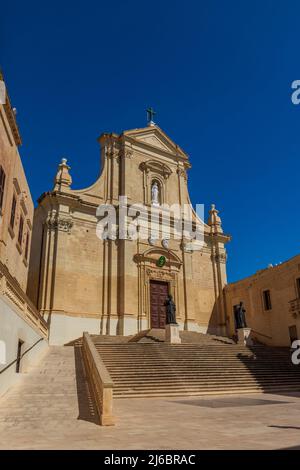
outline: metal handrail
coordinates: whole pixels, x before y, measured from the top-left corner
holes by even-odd
[[[16,359],[11,362],[6,366],[2,369],[0,370],[0,374],[2,374],[4,372],[13,365],[19,360],[20,360],[31,350],[40,342],[44,340],[44,338],[41,338],[38,340],[30,347],[20,355],[20,358],[17,357]]]
[[[267,335],[263,333],[257,331],[251,328],[251,334],[252,332],[254,333],[267,338],[270,339],[272,339],[272,336]]]

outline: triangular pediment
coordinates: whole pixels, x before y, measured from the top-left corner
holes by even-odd
[[[175,143],[156,125],[151,125],[145,128],[131,130],[123,132],[124,136],[125,136],[135,140],[135,141],[147,146],[156,148],[162,151],[170,153],[175,155],[180,156],[186,159],[188,158],[187,154]]]
[[[153,135],[149,134],[151,135],[146,135],[142,136],[140,135],[136,136],[136,138],[139,142],[140,141],[144,142],[148,144],[164,150],[169,150],[169,147],[160,139],[157,136]]]

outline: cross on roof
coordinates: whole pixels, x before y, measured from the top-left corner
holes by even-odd
[[[153,118],[156,113],[152,107],[150,107],[146,110],[147,112],[147,119],[148,123],[149,123],[153,122]]]

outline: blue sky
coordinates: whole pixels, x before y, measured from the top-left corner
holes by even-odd
[[[19,124],[23,140],[21,153],[34,200],[44,191],[51,189],[58,162],[65,155],[72,168],[73,188],[89,186],[99,174],[99,148],[96,139],[102,131],[113,132],[144,126],[146,122],[145,108],[151,105],[157,110],[156,123],[189,154],[192,166],[189,176],[190,195],[193,203],[215,204],[220,211],[225,232],[232,235],[232,241],[228,246],[228,279],[234,281],[265,267],[270,263],[279,263],[299,253],[299,233],[300,107],[291,103],[291,82],[300,78],[299,44],[300,40],[300,3],[296,1],[198,0],[180,2],[176,0],[128,1],[32,2],[6,2],[1,7],[0,32],[0,62],[6,77],[13,106],[17,107]]]

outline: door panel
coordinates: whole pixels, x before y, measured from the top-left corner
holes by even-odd
[[[150,308],[151,314],[151,328],[165,328],[166,316],[166,308],[164,304],[166,300],[168,293],[168,283],[159,281],[150,281],[150,302],[151,310]]]

